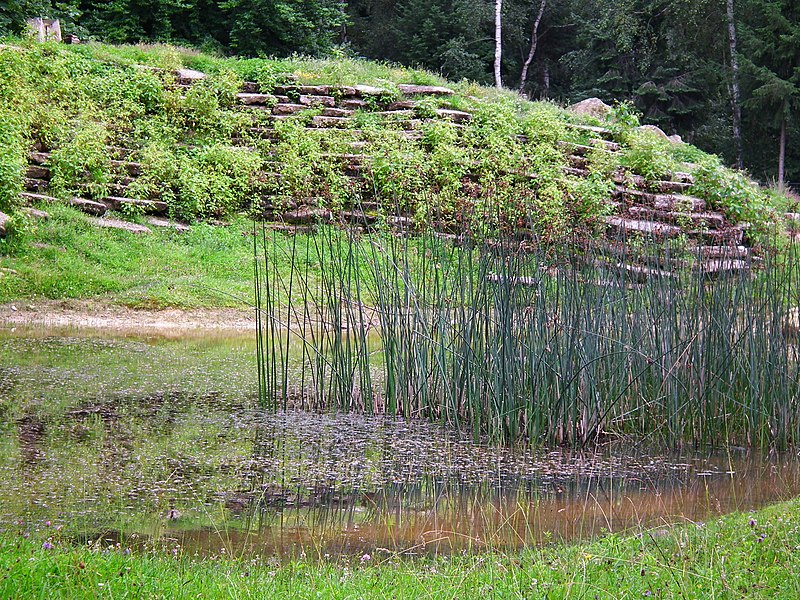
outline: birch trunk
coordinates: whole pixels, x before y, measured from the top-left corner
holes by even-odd
[[[531,38],[531,46],[527,57],[522,68],[519,87],[520,93],[524,93],[524,89],[527,81],[529,67],[535,55],[538,44],[538,30],[546,5],[546,0],[542,0],[538,14],[532,27]]]
[[[501,68],[502,50],[502,0],[495,0],[495,49],[494,66],[495,84],[498,89],[502,88]]]
[[[785,158],[786,136],[787,120],[785,116],[784,116],[781,122],[780,138],[779,145],[778,170],[778,189],[782,194],[784,190],[785,168]]]
[[[726,9],[728,25],[730,56],[731,69],[732,73],[731,84],[731,94],[733,125],[733,135],[735,144],[736,156],[736,165],[738,169],[743,169],[743,149],[741,125],[741,106],[739,80],[739,68],[737,50],[737,37],[734,13],[734,0],[726,0]]]

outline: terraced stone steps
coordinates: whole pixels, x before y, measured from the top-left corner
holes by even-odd
[[[457,101],[432,110],[429,103],[419,103],[424,98],[446,99],[454,93],[452,88],[401,83],[391,90],[373,86],[303,85],[286,76],[283,84],[264,91],[254,82],[245,83],[236,97],[237,108],[252,116],[252,125],[233,135],[231,141],[234,146],[245,148],[255,144],[254,138],[275,142],[279,136],[273,125],[311,108],[317,111],[304,120],[308,135],[319,135],[325,150],[319,157],[356,180],[363,177],[370,160],[369,148],[375,134],[354,127],[354,114],[359,110],[398,123],[403,129],[391,133],[412,141],[421,140],[423,123],[432,120],[446,120],[462,130],[473,117],[469,112],[459,110]],[[637,174],[619,170],[612,175],[616,185],[608,202],[615,212],[603,221],[609,239],[653,239],[661,242],[686,237],[710,274],[740,268],[753,258],[742,244],[745,228],[732,226],[721,213],[710,210],[703,199],[691,196],[692,184],[691,165],[686,165],[687,172],[673,173],[669,180],[649,181]],[[266,196],[257,201],[265,216],[279,222],[277,227],[306,229],[320,222],[345,222],[365,227],[371,227],[380,219],[392,227],[405,231],[415,228],[412,215],[402,213],[366,199],[343,206],[334,213],[313,198],[288,200]],[[130,186],[147,168],[137,160],[137,151],[123,147],[109,148],[115,180],[109,186],[111,193],[93,204],[81,204],[84,210],[122,210],[127,206],[139,213],[164,216],[168,206],[157,198],[131,198]],[[565,177],[588,177],[591,154],[602,152],[612,155],[623,149],[611,128],[569,123],[567,127],[587,138],[584,143],[559,142],[569,164],[564,170]],[[50,156],[43,145],[35,144],[30,155],[27,185],[31,197],[48,189]],[[182,71],[176,74],[176,85],[186,90],[204,77],[202,73]],[[648,264],[621,266],[626,277],[657,276]],[[281,178],[280,168],[268,168],[254,176],[264,182]],[[464,179],[465,191],[474,191],[479,179],[468,172]],[[444,232],[452,230],[452,223],[434,223]],[[156,226],[179,227],[163,219]],[[520,176],[535,178],[537,174],[519,172]],[[532,236],[531,232],[520,230],[520,237]],[[526,136],[517,136],[520,142],[527,142]]]

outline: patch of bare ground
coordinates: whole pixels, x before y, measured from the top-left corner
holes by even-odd
[[[255,310],[227,308],[201,309],[133,309],[96,300],[25,300],[0,305],[0,327],[39,326],[54,329],[61,328],[103,330],[119,333],[138,333],[182,336],[226,331],[245,333],[255,330]]]

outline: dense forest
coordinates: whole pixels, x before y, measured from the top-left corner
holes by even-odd
[[[710,152],[721,154],[730,164],[742,166],[763,182],[777,182],[785,164],[784,181],[800,186],[800,4],[794,0],[349,0],[11,0],[0,4],[0,34],[19,33],[30,16],[60,17],[65,32],[110,42],[163,41],[194,46],[224,54],[284,56],[297,53],[315,56],[346,54],[428,68],[456,81],[464,78],[487,84],[498,82],[531,97],[572,103],[594,95],[608,102],[628,102],[644,119]]]

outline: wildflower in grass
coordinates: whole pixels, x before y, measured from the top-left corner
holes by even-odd
[[[366,563],[372,560],[372,558],[370,554],[365,554],[361,557],[360,562],[363,563],[361,564]]]
[[[42,549],[47,550],[52,550],[54,547],[50,540],[48,540],[42,543]]]

